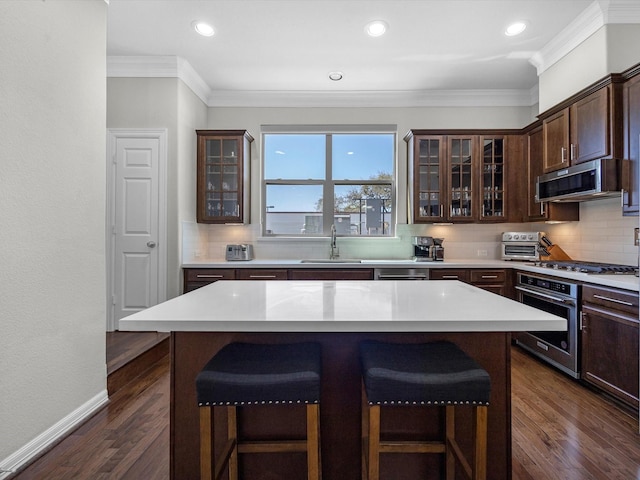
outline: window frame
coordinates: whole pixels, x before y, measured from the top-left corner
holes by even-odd
[[[392,203],[388,234],[362,235],[338,235],[345,238],[394,238],[397,212],[397,170],[398,143],[397,125],[389,125],[377,124],[375,125],[261,125],[262,150],[261,155],[260,209],[261,233],[262,238],[323,238],[331,235],[330,229],[334,221],[335,210],[334,197],[336,186],[389,185],[391,190],[390,197]],[[390,180],[362,179],[333,180],[332,176],[333,166],[332,141],[334,134],[363,134],[387,134],[393,137],[392,168]],[[267,233],[267,189],[268,185],[322,185],[323,198],[322,219],[323,231],[316,234],[300,233]],[[300,179],[265,179],[266,161],[265,136],[274,134],[290,135],[301,134],[317,134],[325,136],[325,176],[324,180]],[[326,199],[330,200],[327,209]]]

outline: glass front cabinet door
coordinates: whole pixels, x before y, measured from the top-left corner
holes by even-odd
[[[437,223],[502,222],[506,221],[505,206],[506,183],[505,164],[507,146],[504,135],[485,136],[480,134],[458,135],[433,135],[412,130],[405,138],[408,146],[409,167],[409,194],[411,198],[409,220],[415,223]]]
[[[445,154],[445,145],[443,137],[433,136],[424,136],[415,139],[416,158],[415,163],[414,202],[413,208],[417,222],[424,221],[442,221],[444,217],[445,191],[443,169]]]
[[[197,222],[202,223],[248,223],[250,208],[249,200],[250,186],[249,180],[250,148],[253,137],[246,131],[197,130]]]
[[[488,221],[492,220],[499,221],[504,219],[505,181],[505,168],[504,159],[505,143],[503,137],[480,137],[479,143],[481,150],[481,172],[480,176],[482,201],[480,215],[480,219]]]
[[[448,137],[448,174],[450,179],[448,195],[449,201],[448,208],[449,220],[458,222],[473,221],[477,205],[474,197],[475,193],[474,182],[475,177],[474,168],[473,148],[474,140],[471,136],[467,137]]]

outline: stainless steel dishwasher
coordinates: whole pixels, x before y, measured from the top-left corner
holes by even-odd
[[[374,271],[374,280],[429,280],[429,268],[376,268]]]

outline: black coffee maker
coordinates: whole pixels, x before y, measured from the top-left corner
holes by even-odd
[[[442,245],[444,238],[435,238],[427,236],[417,236],[413,238],[412,243],[414,247],[414,259],[417,261],[444,261],[444,249]]]

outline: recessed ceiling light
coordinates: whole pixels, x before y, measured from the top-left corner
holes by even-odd
[[[376,20],[371,22],[366,25],[365,30],[368,35],[373,37],[377,37],[382,36],[386,31],[388,27],[385,21],[380,20]]]
[[[342,79],[343,77],[343,73],[341,72],[336,71],[334,72],[330,72],[328,75],[329,79],[333,81],[338,81]]]
[[[214,30],[212,26],[204,22],[196,21],[192,23],[192,24],[196,32],[201,35],[209,37],[214,35]]]
[[[505,35],[509,36],[513,36],[521,34],[526,28],[527,27],[526,23],[522,22],[515,22],[510,25],[509,25],[505,31]]]

